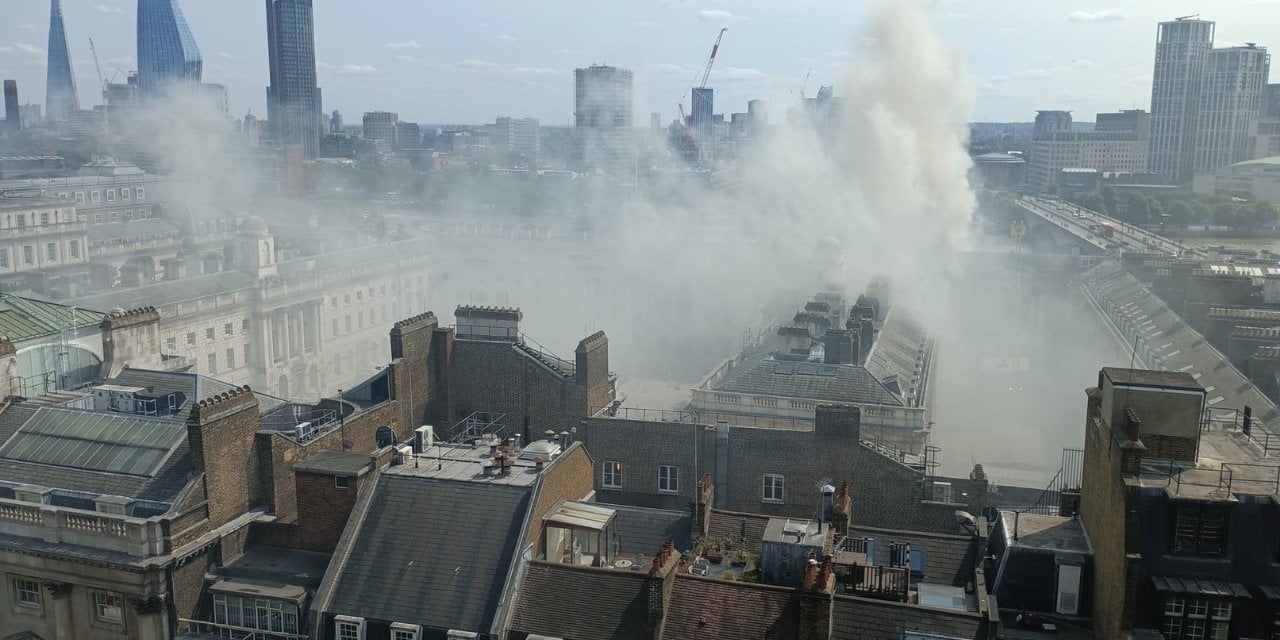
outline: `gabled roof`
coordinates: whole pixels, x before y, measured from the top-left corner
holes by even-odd
[[[695,638],[732,638],[738,640],[797,640],[799,636],[800,612],[800,591],[790,588],[748,583],[726,581],[683,574],[676,574],[664,625],[663,639],[680,640]]]
[[[0,295],[0,336],[6,337],[16,344],[39,338],[57,335],[63,328],[72,329],[95,327],[103,320],[106,314],[84,308],[74,307],[11,295]]]
[[[325,613],[363,617],[367,619],[423,625],[430,628],[488,632],[495,617],[510,565],[521,539],[532,492],[531,487],[445,480],[413,476],[381,475],[370,494],[367,511],[361,520],[348,525],[356,527],[349,546],[335,554],[334,566],[341,568],[333,580],[333,598]]]
[[[511,631],[577,640],[639,640],[651,638],[653,633],[648,628],[648,606],[647,571],[627,571],[534,561],[530,564],[513,616]]]
[[[918,405],[921,400],[919,396],[928,373],[928,361],[932,344],[926,329],[914,321],[899,307],[893,307],[887,316],[867,356],[865,368],[879,380],[886,383],[891,379],[896,380],[903,396],[910,405]]]
[[[826,402],[840,402],[892,406],[904,406],[902,400],[864,367],[855,365],[831,365],[808,362],[779,361],[770,357],[742,364],[713,387],[716,391],[776,396]]]

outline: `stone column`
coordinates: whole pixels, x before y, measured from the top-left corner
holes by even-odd
[[[53,612],[54,634],[55,640],[74,640],[71,607],[72,585],[68,583],[48,581],[42,584],[48,590],[53,599]]]
[[[135,610],[138,623],[138,639],[143,640],[164,640],[169,637],[167,629],[166,603],[164,597],[154,596],[134,599],[130,600]]]

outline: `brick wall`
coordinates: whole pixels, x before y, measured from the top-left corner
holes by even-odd
[[[1124,452],[1112,436],[1109,428],[1101,419],[1101,411],[1097,391],[1091,389],[1087,415],[1080,512],[1094,551],[1094,577],[1092,610],[1095,634],[1105,638],[1122,637],[1128,615],[1126,608],[1126,586],[1128,582],[1126,566],[1126,493],[1121,471]]]
[[[425,423],[433,389],[430,374],[433,337],[438,325],[435,315],[429,312],[396,323],[390,332],[391,354],[394,364],[392,370],[392,386],[394,397],[398,403],[398,415],[393,428],[399,441],[408,440],[413,429]]]
[[[457,435],[446,432],[448,427],[474,411],[506,414],[504,420],[510,433],[523,433],[526,443],[549,429],[559,432],[575,428],[586,415],[586,388],[578,384],[575,378],[563,376],[522,352],[510,342],[495,342],[475,340],[455,340],[453,351],[453,384],[456,392],[452,401],[453,415],[446,417],[446,425],[438,425],[438,434],[445,439]]]
[[[529,529],[521,548],[531,544],[535,544],[534,553],[535,557],[544,548],[542,518],[558,503],[564,501],[580,501],[589,495],[593,489],[592,460],[583,446],[575,444],[545,467],[538,481],[536,488]]]
[[[113,377],[121,371],[126,364],[132,367],[158,369],[162,367],[161,356],[160,315],[155,307],[145,307],[107,316],[99,326],[102,335],[103,351],[102,377],[107,378]]]
[[[247,386],[198,402],[192,410],[187,423],[192,462],[197,472],[203,472],[211,527],[216,527],[244,513],[256,505],[265,503],[265,493],[259,473],[259,463],[255,451],[254,438],[261,425],[257,400]]]
[[[580,341],[575,351],[575,372],[577,383],[586,388],[586,414],[589,415],[608,405],[615,399],[616,391],[610,378],[608,356],[608,339],[602,330]]]
[[[1146,447],[1146,457],[1189,461],[1196,460],[1197,438],[1192,438],[1145,433],[1141,437],[1141,442]]]
[[[450,328],[438,328],[432,333],[431,352],[429,371],[432,389],[431,401],[428,406],[427,415],[428,423],[444,427],[452,424],[450,419],[454,414],[453,404],[456,392],[453,378],[454,360],[454,330]]]
[[[298,511],[299,547],[306,550],[332,553],[345,528],[363,478],[350,476],[348,488],[336,488],[334,475],[314,473],[296,473],[296,484]]]
[[[578,436],[595,462],[592,472],[599,501],[684,511],[695,498],[697,476],[714,469],[715,431],[705,425],[671,422],[656,422],[607,418],[590,418],[580,427]],[[676,467],[678,476],[677,493],[658,493],[659,467],[665,465]],[[603,487],[603,465],[607,460],[622,463],[621,488]]]
[[[205,549],[175,562],[172,574],[172,594],[174,610],[178,618],[193,619],[202,619],[201,598],[205,583],[205,576],[215,561],[214,554],[211,549]],[[185,630],[189,625],[178,623],[178,631]]]

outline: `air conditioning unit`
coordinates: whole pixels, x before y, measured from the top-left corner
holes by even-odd
[[[952,485],[948,482],[939,482],[935,481],[933,484],[933,501],[937,502],[948,503],[952,503]]]
[[[1081,575],[1081,566],[1063,564],[1058,566],[1058,575],[1055,612],[1062,615],[1078,615]]]
[[[314,428],[311,422],[304,422],[295,426],[294,430],[296,438],[302,442],[311,438],[314,432]]]
[[[413,448],[416,453],[423,453],[434,445],[434,427],[430,425],[423,425],[414,430]]]
[[[397,455],[399,463],[404,464],[413,458],[415,452],[413,446],[407,445],[397,446]]]

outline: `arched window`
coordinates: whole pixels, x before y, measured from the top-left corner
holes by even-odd
[[[389,426],[382,426],[377,429],[375,436],[376,440],[376,447],[381,448],[394,445],[396,440],[394,432],[390,428]]]

